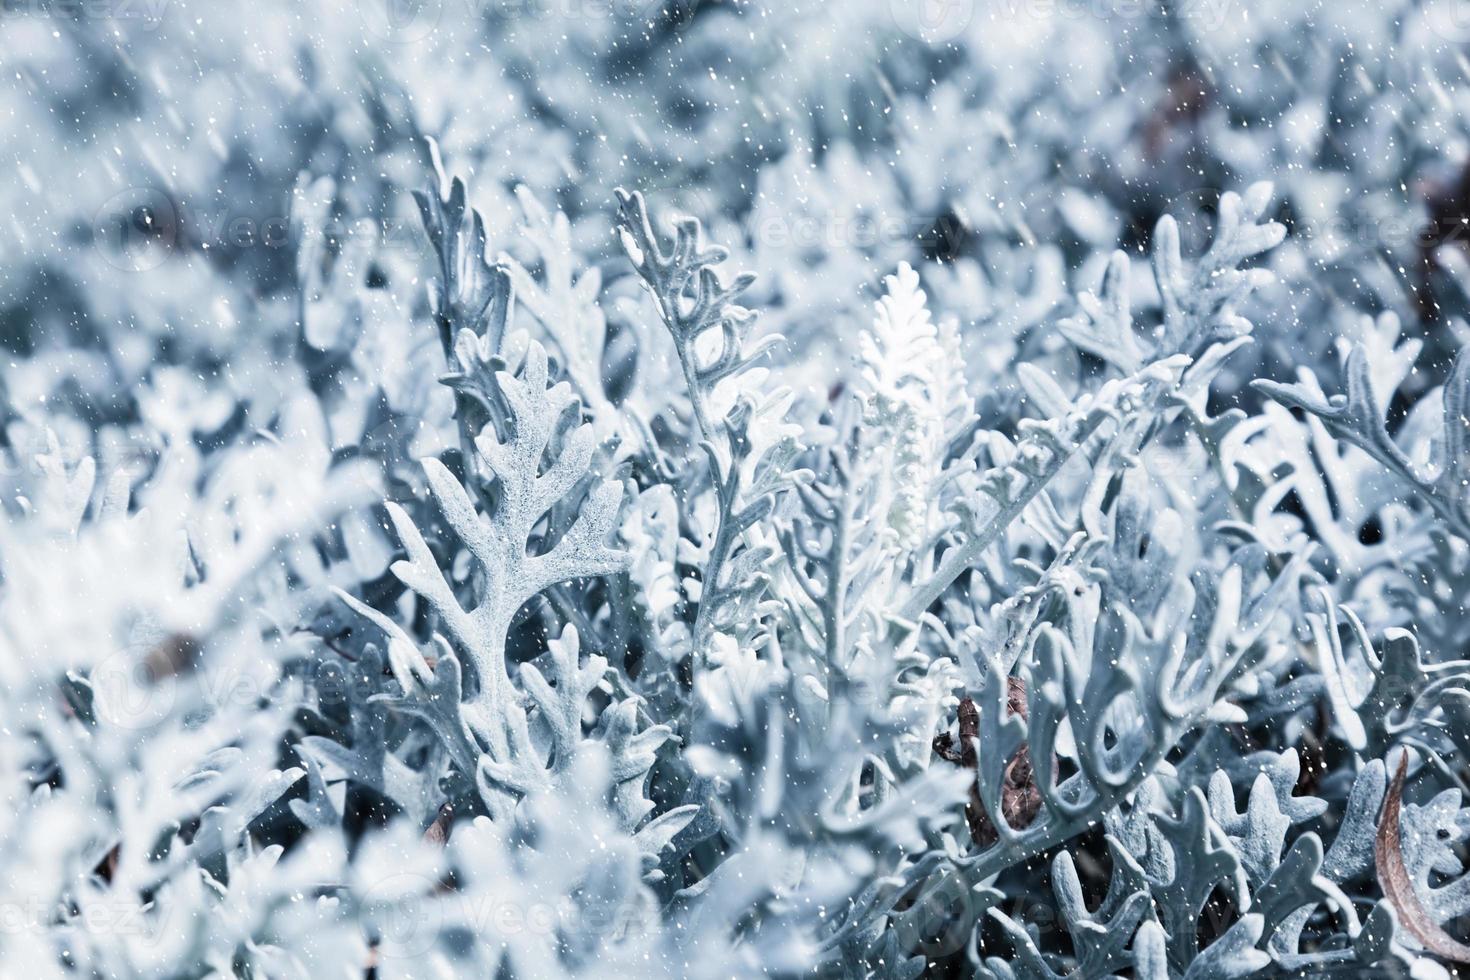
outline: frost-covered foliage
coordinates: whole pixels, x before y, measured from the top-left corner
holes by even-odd
[[[629,0],[265,0],[245,7],[180,0],[23,1],[0,5],[0,128],[9,175],[0,210],[0,977],[109,978],[964,977],[1189,980],[1295,976],[1452,976],[1470,952],[1470,180],[1470,18],[1460,0],[1143,0],[1124,2]]]

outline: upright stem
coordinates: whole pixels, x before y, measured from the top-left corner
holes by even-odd
[[[914,587],[898,608],[898,617],[910,621],[916,620],[956,579],[973,565],[1048,484],[1103,423],[1105,417],[1099,416],[1088,420],[1077,433],[1069,450],[1064,453],[1054,453],[1045,471],[1028,479],[1022,489],[997,511],[975,535],[947,551],[937,570],[928,579]]]

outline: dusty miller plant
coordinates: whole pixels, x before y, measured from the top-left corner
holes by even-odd
[[[0,974],[46,978],[773,977],[1187,978],[1448,976],[1470,964],[1470,659],[1470,357],[1468,85],[1453,4],[1398,0],[1341,11],[1313,0],[1170,3],[1078,16],[952,4],[938,23],[888,1],[426,5],[261,2],[247,19],[198,5],[12,5],[0,19],[7,160],[0,284]]]

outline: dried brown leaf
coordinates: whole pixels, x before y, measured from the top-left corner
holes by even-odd
[[[1001,791],[1002,817],[1011,828],[1022,829],[1030,825],[1040,811],[1042,800],[1029,756],[1029,747],[1023,744],[1008,762]],[[957,750],[947,732],[934,740],[934,752],[950,762],[974,770],[978,768],[976,749],[979,731],[979,709],[973,699],[966,697],[960,701],[958,712],[960,740]],[[1000,838],[980,798],[977,786],[972,785],[966,815],[973,839],[981,848],[993,846]],[[1028,703],[1024,680],[1012,677],[1007,679],[1007,713],[1027,719]]]
[[[1470,964],[1470,948],[1446,933],[1424,908],[1415,890],[1403,858],[1400,830],[1401,797],[1407,769],[1407,752],[1401,754],[1398,767],[1384,799],[1375,844],[1375,858],[1379,883],[1385,896],[1393,905],[1400,923],[1434,955],[1452,962]]]
[[[453,814],[453,805],[446,802],[440,809],[435,819],[426,830],[423,836],[424,841],[432,845],[445,846],[448,841]]]

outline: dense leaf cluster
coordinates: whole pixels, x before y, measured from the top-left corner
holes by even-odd
[[[0,12],[0,130],[12,161],[0,225],[0,412],[0,974],[42,978],[777,977],[1185,978],[1442,976],[1467,959],[1470,720],[1470,287],[1466,37],[1449,0],[1015,5],[791,2],[258,3],[248,16],[176,2],[23,5]]]

